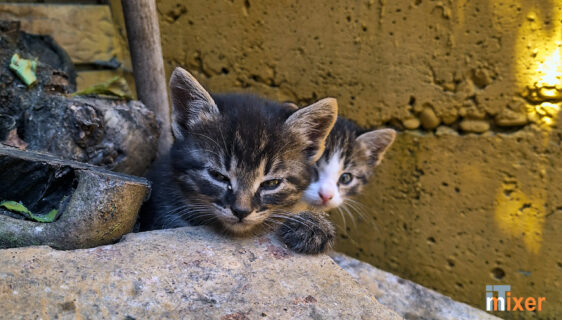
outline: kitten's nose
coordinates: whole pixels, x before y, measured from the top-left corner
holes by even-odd
[[[330,201],[333,197],[333,194],[324,192],[319,192],[318,194],[319,196],[322,200],[323,204],[325,204]]]
[[[247,208],[238,208],[233,206],[232,208],[231,206],[231,210],[234,215],[239,218],[239,221],[241,221],[247,216],[251,213],[251,209]]]

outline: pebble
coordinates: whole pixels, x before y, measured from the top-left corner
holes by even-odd
[[[436,128],[439,124],[440,123],[440,119],[435,115],[434,111],[430,108],[425,108],[420,114],[420,118],[421,124],[425,130],[432,130]]]
[[[447,113],[442,115],[441,118],[442,122],[447,125],[450,125],[458,120],[458,112],[455,110],[457,109],[452,109]]]
[[[476,120],[468,119],[460,122],[460,127],[463,131],[468,132],[481,133],[486,131],[490,128],[490,124],[486,121],[482,120]]]
[[[456,88],[455,92],[461,96],[465,98],[472,96],[475,94],[474,86],[473,82],[469,79],[466,79],[466,80],[460,83]]]
[[[490,84],[492,81],[489,71],[485,69],[481,68],[476,70],[475,69],[473,76],[473,80],[474,84],[480,88],[483,88]]]
[[[405,128],[409,130],[413,130],[418,128],[420,126],[420,122],[419,119],[415,118],[411,118],[409,119],[403,120],[402,123]]]
[[[435,136],[449,135],[453,135],[458,136],[458,132],[452,128],[451,127],[440,125],[436,130]]]
[[[443,89],[447,91],[455,91],[456,86],[455,83],[449,82],[443,84]]]
[[[519,114],[511,113],[512,114],[505,115],[501,115],[495,118],[495,121],[494,119],[495,124],[501,127],[507,127],[520,126],[524,125],[528,123],[528,119],[527,115],[523,114]]]

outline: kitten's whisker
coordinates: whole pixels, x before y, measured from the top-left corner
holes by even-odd
[[[342,233],[347,233],[347,229],[346,231],[342,226],[338,224],[334,224],[334,225],[336,229],[337,230],[338,230]]]
[[[203,151],[216,155],[218,159],[221,159],[222,157],[220,154],[214,151],[206,149],[203,149]]]
[[[269,220],[270,222],[275,224],[278,227],[283,226],[284,224],[284,222],[283,221],[273,220]],[[296,230],[294,229],[290,226],[289,225],[285,225],[285,226],[290,229],[290,230],[294,232]]]
[[[344,203],[341,207],[349,216],[352,221],[354,229],[355,228],[357,227],[356,222],[355,216],[352,214],[348,207],[348,206],[349,205]]]
[[[218,129],[221,136],[223,143],[224,147],[223,151],[224,149],[225,151],[228,150],[227,144],[224,137],[221,127],[219,125]]]
[[[220,155],[214,151],[213,150],[205,149],[198,149],[194,150],[191,150],[185,153],[189,154],[198,153],[201,151],[202,151],[215,154],[216,155],[220,158]]]
[[[374,219],[369,219],[365,213],[358,209],[356,209],[356,212],[370,225],[374,226],[378,233],[379,232],[380,234],[380,230],[377,225]],[[367,207],[359,202],[353,200],[354,204],[358,204],[363,206],[363,207],[367,208]],[[350,200],[352,199],[347,199]],[[349,204],[351,204],[350,202]]]
[[[215,140],[208,136],[201,133],[190,133],[192,134],[203,137],[214,143],[218,148],[219,150],[222,149],[220,146]]]
[[[340,207],[338,207],[336,208],[339,213],[341,218],[342,218],[344,226],[344,230],[347,230],[347,226],[345,216],[342,211]]]
[[[273,217],[284,218],[284,219],[298,223],[308,228],[312,231],[313,231],[313,229],[314,223],[312,222],[297,216],[292,216],[276,214],[272,214],[271,216]]]
[[[173,208],[166,212],[165,213],[166,215],[173,214],[180,212],[184,210],[186,210],[189,208],[185,206],[182,206],[180,207]]]
[[[360,208],[361,207],[357,206],[358,202],[354,202],[350,201],[352,199],[346,199],[345,201],[344,199],[344,204],[348,205],[351,208],[364,220],[366,221],[370,221],[369,220],[366,215]]]
[[[345,200],[354,204],[363,209],[368,211],[370,208],[362,203],[356,200],[350,198]]]

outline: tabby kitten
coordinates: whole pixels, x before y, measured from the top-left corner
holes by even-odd
[[[212,225],[230,234],[244,235],[268,225],[279,223],[278,218],[302,222],[297,228],[279,228],[281,237],[288,246],[300,252],[313,253],[324,250],[332,241],[334,233],[332,225],[321,215],[304,212],[297,216],[291,211],[311,182],[314,164],[323,153],[325,140],[335,122],[337,115],[337,104],[335,99],[327,98],[296,111],[285,108],[281,104],[254,96],[241,94],[211,95],[200,85],[194,77],[182,68],[175,68],[170,81],[171,99],[173,107],[173,130],[175,141],[168,155],[159,160],[150,171],[149,177],[153,182],[152,196],[141,212],[141,230],[148,230],[204,224]]]
[[[312,181],[304,193],[303,200],[309,205],[322,210],[329,210],[353,201],[349,198],[358,194],[374,173],[373,168],[380,164],[384,155],[395,139],[396,133],[393,129],[383,129],[366,132],[350,120],[339,117],[327,139],[325,151],[315,165],[315,173]],[[356,207],[351,202],[350,207]]]

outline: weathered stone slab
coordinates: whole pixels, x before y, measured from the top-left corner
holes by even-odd
[[[331,256],[336,263],[345,270],[356,280],[368,290],[377,300],[380,303],[394,311],[406,319],[426,320],[455,320],[459,319],[468,320],[500,319],[492,315],[463,303],[455,301],[448,297],[408,280],[403,279],[392,274],[378,269],[371,265],[360,261],[339,253],[332,253]]]
[[[62,160],[51,155],[0,146],[0,200],[20,201],[32,212],[39,214],[55,209],[59,211],[59,217],[54,222],[44,223],[21,219],[15,214],[0,208],[0,248],[36,245],[47,245],[62,249],[87,248],[112,243],[118,240],[133,229],[140,206],[149,193],[149,185],[146,179],[116,173],[82,163]]]
[[[58,251],[46,247],[0,250],[0,308],[4,317],[12,319],[26,318],[93,319],[162,319],[401,319],[394,312],[381,305],[326,255],[310,256],[291,253],[272,236],[244,239],[229,239],[199,226],[126,235],[121,243],[86,250]]]
[[[11,4],[0,4],[0,20],[20,20],[23,30],[30,33],[51,35],[59,45],[65,49],[76,64],[87,63],[92,63],[96,61],[108,61],[114,57],[121,58],[124,51],[121,47],[119,36],[111,16],[110,8],[106,5],[67,5],[45,4]]]

